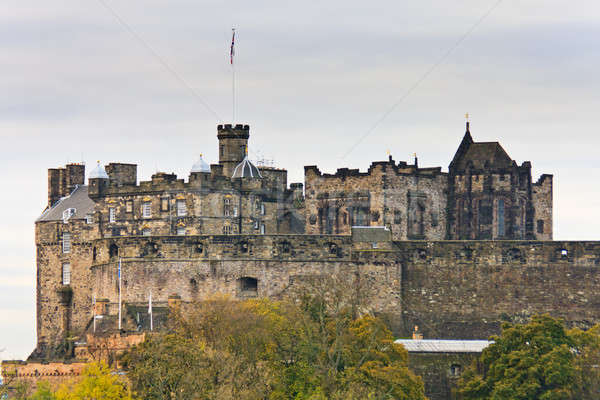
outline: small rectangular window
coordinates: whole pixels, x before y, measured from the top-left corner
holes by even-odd
[[[542,220],[537,220],[537,233],[539,234],[543,234],[544,232],[544,221]]]
[[[128,213],[132,213],[133,211],[133,200],[127,200],[126,203],[126,212]]]
[[[93,224],[94,220],[93,215],[89,214],[87,214],[86,217],[86,223],[89,224]]]
[[[149,218],[152,216],[151,211],[151,202],[147,201],[149,202],[143,202],[142,205],[142,216],[145,218]]]
[[[111,208],[113,207],[109,208],[109,221],[110,223],[114,223],[116,219],[115,214],[115,208]]]
[[[149,228],[144,228],[142,231],[142,235],[145,236],[151,236],[151,229]]]
[[[65,253],[69,253],[71,249],[71,234],[66,232],[62,234],[62,252]]]
[[[161,199],[161,211],[165,212],[169,211],[169,199],[168,197],[164,197],[162,198]]]
[[[265,215],[265,211],[266,212],[264,203],[261,203],[260,213],[261,215]]]
[[[254,229],[258,230],[259,228],[259,223],[260,222],[256,221],[255,220]]]
[[[238,208],[236,205],[233,209],[233,216],[236,217],[238,216]]]
[[[261,224],[260,229],[260,234],[264,235],[265,233],[265,225],[263,224]]]
[[[187,208],[185,200],[181,199],[176,201],[176,210],[177,216],[186,216],[187,214]]]
[[[71,270],[70,263],[63,263],[62,268],[62,284],[64,285],[68,285],[70,284],[71,274]]]
[[[177,235],[182,236],[186,235],[186,228],[184,227],[177,227]]]

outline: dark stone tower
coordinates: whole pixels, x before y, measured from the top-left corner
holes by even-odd
[[[244,125],[238,124],[234,126],[230,124],[223,125],[218,125],[219,154],[219,163],[223,168],[223,176],[231,177],[234,169],[244,158],[246,154],[249,136],[249,125]]]

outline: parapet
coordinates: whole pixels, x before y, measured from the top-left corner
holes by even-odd
[[[239,124],[232,126],[232,124],[227,124],[221,125],[221,124],[217,126],[218,135],[216,136],[220,139],[227,138],[238,138],[249,139],[249,129],[250,129],[249,125],[245,125]]]

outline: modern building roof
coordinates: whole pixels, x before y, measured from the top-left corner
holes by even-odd
[[[202,154],[200,154],[199,158],[193,165],[191,169],[191,173],[209,173],[211,172],[210,167],[210,165],[203,160]]]
[[[52,221],[58,221],[63,220],[63,213],[70,208],[76,210],[70,215],[69,219],[84,219],[89,214],[93,213],[95,204],[88,196],[88,187],[84,185],[77,185],[70,195],[62,198],[50,208],[46,209],[42,215],[35,222]]]
[[[89,179],[95,179],[99,178],[104,179],[109,179],[109,177],[105,170],[103,166],[98,162],[97,166],[90,172]]]
[[[491,344],[493,344],[493,341],[481,340],[434,340],[429,339],[425,340],[405,339],[399,339],[394,342],[401,344],[406,348],[408,352],[433,353],[480,353]]]
[[[248,156],[246,155],[240,164],[237,165],[233,171],[232,178],[262,178],[261,174],[257,167],[248,160]]]

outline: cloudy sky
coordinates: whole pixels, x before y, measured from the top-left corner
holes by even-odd
[[[482,0],[330,1],[102,0],[4,0],[0,12],[0,166],[2,187],[0,225],[0,350],[0,358],[24,358],[35,347],[35,267],[34,222],[47,203],[47,168],[85,160],[89,171],[95,160],[139,163],[139,178],[146,181],[157,169],[186,177],[199,152],[212,162],[217,159],[216,124],[232,120],[232,73],[228,58],[232,25],[237,28],[236,59],[236,122],[251,124],[250,157],[272,159],[276,166],[288,169],[290,182],[302,181],[304,165],[316,164],[325,172],[341,167],[366,169],[372,160],[385,159],[388,148],[396,160],[409,160],[416,151],[421,165],[447,167],[464,133],[464,113],[469,112],[475,141],[500,141],[514,160],[532,160],[535,178],[544,173],[555,174],[555,239],[600,239],[600,174],[598,125],[600,117],[600,2],[593,0]]]

